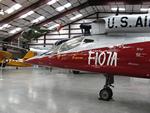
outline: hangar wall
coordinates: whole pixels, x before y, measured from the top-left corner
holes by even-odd
[[[80,28],[80,24],[82,23],[91,24],[93,29],[91,31],[92,34],[96,34],[100,32],[103,33],[105,29],[104,30],[104,26],[103,24],[101,25],[96,24],[98,23],[94,23],[92,22],[102,17],[97,15],[98,14],[93,14],[93,15],[86,18],[81,19],[64,27],[58,32],[57,31],[53,32],[52,32],[48,34],[45,37],[43,36],[38,39],[39,40],[33,41],[30,43],[30,47],[34,48],[35,47],[44,47],[48,48],[52,47],[52,46],[56,41],[64,39],[73,38],[73,37],[82,35],[81,29]]]

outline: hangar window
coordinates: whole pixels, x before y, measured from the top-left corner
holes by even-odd
[[[80,45],[83,39],[82,37],[78,38],[75,38],[68,41],[63,44],[62,45],[59,50],[59,52],[61,52],[69,50],[74,48]]]

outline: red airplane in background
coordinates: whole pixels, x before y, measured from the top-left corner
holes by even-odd
[[[114,75],[125,76],[131,77],[146,78],[150,79],[150,35],[145,34],[145,35],[136,32],[145,32],[149,31],[150,19],[150,15],[123,15],[121,16],[115,16],[109,17],[104,19],[107,33],[115,33],[112,35],[100,35],[82,36],[77,38],[71,39],[63,43],[58,46],[52,51],[44,55],[32,58],[27,60],[26,62],[38,65],[50,66],[71,69],[94,72],[100,73],[104,73],[106,80],[104,87],[99,93],[99,97],[103,100],[109,100],[112,98],[113,94],[111,87],[114,82]],[[117,32],[124,33],[121,35],[117,35]],[[134,32],[136,33],[126,33],[129,32]]]

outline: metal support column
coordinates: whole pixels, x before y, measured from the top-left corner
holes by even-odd
[[[99,18],[99,13],[97,11],[96,15],[97,21]]]
[[[69,24],[68,36],[69,40],[71,37],[71,24]]]
[[[44,36],[44,47],[46,47],[46,33]]]

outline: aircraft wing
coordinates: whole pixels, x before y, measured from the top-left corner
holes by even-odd
[[[12,57],[12,54],[11,53],[6,51],[1,51],[0,49],[0,61],[2,61],[4,59],[8,59]]]
[[[24,61],[14,60],[10,60],[7,64],[7,66],[22,67],[31,67],[32,65],[28,63],[22,62]]]

